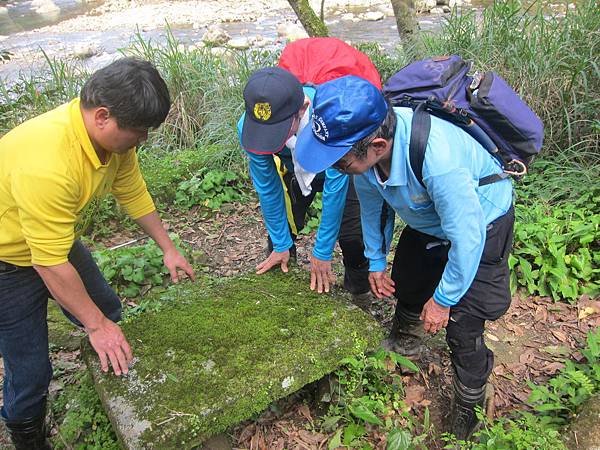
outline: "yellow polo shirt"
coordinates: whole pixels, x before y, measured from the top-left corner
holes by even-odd
[[[111,154],[107,164],[101,164],[86,131],[80,109],[79,98],[68,103],[25,122],[12,130],[0,139],[0,260],[20,266],[29,266],[33,264],[48,266],[64,263],[75,239],[79,237],[90,223],[102,200],[108,192],[112,192],[118,202],[134,220],[156,210],[139,169],[136,152],[133,148],[123,155]]]

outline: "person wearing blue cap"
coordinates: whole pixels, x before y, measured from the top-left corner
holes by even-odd
[[[333,166],[343,173],[352,174],[359,198],[366,256],[369,260],[369,279],[372,290],[378,298],[393,295],[398,299],[391,333],[384,346],[399,353],[419,349],[415,337],[445,329],[455,375],[451,432],[461,439],[469,438],[477,424],[475,405],[484,405],[487,380],[493,368],[493,352],[485,345],[483,334],[486,321],[500,318],[510,305],[508,256],[511,248],[514,218],[511,183],[508,179],[483,186],[478,185],[479,180],[491,174],[503,172],[499,164],[473,137],[451,123],[431,116],[431,129],[422,170],[423,186],[412,171],[409,152],[413,111],[409,108],[392,108],[377,88],[360,78],[348,76],[324,84],[316,90],[311,128],[307,127],[300,135],[296,147],[296,158],[306,170],[317,171]],[[399,237],[390,277],[387,273],[387,258],[393,234],[395,213],[407,224]]]
[[[357,304],[370,302],[371,295],[368,279],[368,263],[364,255],[358,199],[348,176],[332,169],[310,173],[305,171],[295,163],[294,152],[297,132],[309,122],[310,106],[316,88],[302,85],[292,73],[279,67],[270,67],[256,71],[249,79],[244,90],[245,112],[238,122],[239,140],[249,159],[250,174],[257,192],[269,238],[269,256],[257,266],[257,273],[261,274],[278,265],[286,273],[290,254],[294,257],[296,251],[294,242],[299,231],[303,228],[307,211],[317,192],[323,191],[323,205],[322,216],[311,258],[311,275],[310,288],[320,293],[329,291],[334,278],[331,263],[335,242],[339,240],[345,268],[344,286],[353,296]]]

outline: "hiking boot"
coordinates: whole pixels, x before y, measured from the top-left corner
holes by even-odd
[[[47,438],[46,416],[45,412],[46,410],[45,405],[43,414],[35,418],[28,419],[21,421],[4,421],[12,442],[17,450],[53,450]]]
[[[422,321],[412,322],[394,317],[391,330],[389,335],[381,344],[384,349],[388,351],[392,351],[407,356],[419,356],[424,349],[424,345],[423,341],[428,337],[424,330]]]
[[[475,410],[477,406],[481,407],[485,415],[486,384],[479,388],[470,388],[462,384],[455,374],[453,381],[454,393],[454,398],[451,415],[452,421],[450,432],[460,441],[465,441],[469,440],[480,424]]]

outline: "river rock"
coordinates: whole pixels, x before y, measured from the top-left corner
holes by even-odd
[[[256,35],[253,40],[252,45],[255,47],[261,48],[271,44],[272,44],[274,40],[266,38],[262,35]]]
[[[227,47],[235,49],[240,50],[248,49],[250,47],[250,43],[248,38],[246,37],[238,37],[236,38],[230,39],[227,43]]]
[[[76,46],[73,51],[73,56],[78,59],[86,59],[101,53],[103,49],[99,44],[95,43],[83,43]]]
[[[358,22],[361,20],[352,13],[345,13],[340,16],[340,20],[347,21]]]
[[[3,6],[0,6],[0,16],[4,15],[8,15],[8,8]]]
[[[453,9],[448,6],[443,6],[442,9],[444,13],[450,13],[452,10]]]
[[[439,15],[444,14],[444,9],[440,7],[435,7],[436,8],[432,8],[430,11],[431,14],[437,14]]]
[[[384,12],[378,11],[370,11],[361,15],[362,19],[368,21],[376,21],[383,20],[385,16]]]
[[[301,39],[308,37],[307,33],[301,25],[294,23],[289,22],[285,22],[277,25],[277,34],[283,38],[291,42],[296,40]]]
[[[453,8],[456,6],[460,7],[466,3],[469,3],[469,1],[465,0],[449,0],[448,6],[451,8]]]
[[[437,0],[416,0],[414,4],[415,6],[416,11],[423,13],[424,12],[428,12],[432,9],[437,6]]]
[[[228,42],[232,37],[222,28],[217,24],[213,24],[208,27],[207,31],[203,35],[202,39],[205,43],[213,45],[222,45]]]
[[[44,14],[55,14],[60,12],[60,8],[51,0],[33,0],[31,3],[31,8],[35,10],[39,14],[43,15]]]
[[[206,440],[265,410],[273,401],[286,396],[336,370],[343,359],[377,348],[385,333],[372,317],[350,303],[348,299],[335,294],[317,294],[309,290],[305,272],[290,270],[288,274],[270,273],[258,276],[253,274],[229,279],[205,279],[173,285],[162,292],[146,294],[145,300],[156,307],[123,324],[122,328],[132,347],[135,359],[127,376],[119,377],[102,372],[95,352],[87,344],[82,352],[102,401],[124,450],[177,450],[194,448]]]
[[[600,395],[597,394],[586,402],[581,408],[581,411],[573,421],[570,426],[565,438],[565,442],[568,448],[572,450],[600,450],[600,427],[597,425],[600,424]]]

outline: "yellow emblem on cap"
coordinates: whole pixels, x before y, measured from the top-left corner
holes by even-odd
[[[271,116],[271,106],[269,103],[263,102],[265,103],[256,103],[254,107],[254,112],[255,118],[263,121],[267,121]]]

